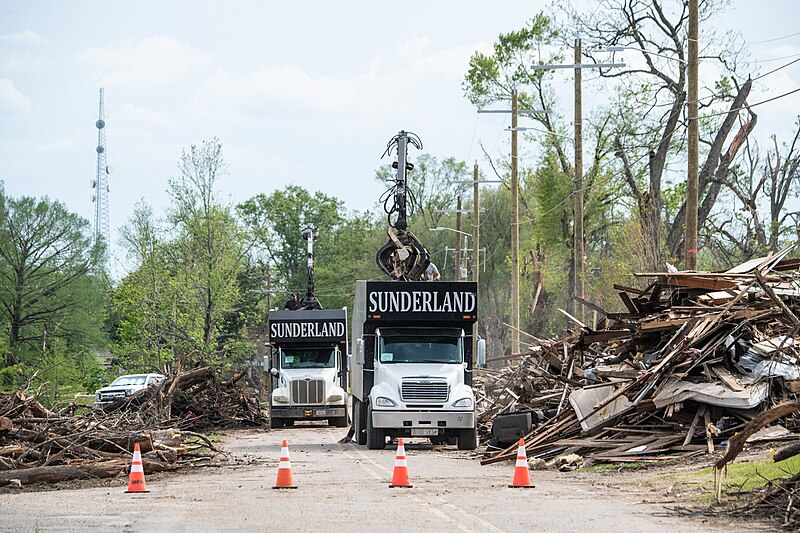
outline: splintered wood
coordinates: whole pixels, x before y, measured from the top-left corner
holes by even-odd
[[[103,406],[103,410],[93,410],[74,404],[60,410],[53,410],[43,405],[35,398],[20,391],[0,397],[0,486],[117,476],[123,474],[130,464],[134,444],[138,442],[142,451],[144,473],[172,470],[187,466],[208,464],[219,452],[208,438],[197,431],[245,424],[262,425],[264,419],[254,392],[237,384],[245,373],[237,374],[227,381],[218,379],[210,366],[172,376],[160,384]]]
[[[649,272],[634,275],[650,282],[644,290],[615,284],[627,313],[611,313],[578,298],[602,317],[596,329],[583,326],[567,338],[544,340],[529,336],[529,351],[499,358],[509,366],[478,371],[476,381],[480,438],[490,442],[481,464],[515,459],[517,443],[499,442],[491,427],[501,414],[530,413],[536,423],[524,439],[529,457],[547,459],[574,453],[591,462],[655,461],[712,452],[742,429],[761,412],[781,401],[795,399],[800,387],[800,276],[798,259],[786,259],[790,246],[779,252],[747,263],[725,272]],[[781,419],[787,429],[796,431],[800,426],[796,412]]]

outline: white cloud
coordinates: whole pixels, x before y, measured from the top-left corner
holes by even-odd
[[[6,78],[0,78],[0,112],[2,114],[29,110],[31,106],[30,100],[18,90],[17,90],[12,81]]]
[[[123,45],[98,48],[90,48],[76,55],[78,62],[96,72],[102,79],[105,87],[134,87],[138,88],[174,82],[184,78],[209,61],[208,56],[199,52],[169,36],[161,36],[144,39],[134,42],[127,42]]]
[[[32,30],[26,30],[21,32],[0,35],[0,42],[4,42],[21,45],[38,45],[44,42],[43,38]]]
[[[161,130],[173,126],[173,121],[167,116],[158,112],[140,108],[130,104],[125,104],[121,109],[107,116],[107,120],[110,124],[117,124],[120,129],[139,126],[147,128],[155,128]]]
[[[227,114],[246,120],[283,117],[288,114],[293,116],[293,126],[298,127],[319,122],[328,117],[337,119],[337,128],[361,127],[365,122],[374,122],[378,118],[393,120],[426,110],[434,94],[460,92],[459,83],[476,45],[469,45],[440,50],[436,50],[428,38],[414,38],[396,47],[393,55],[374,58],[357,73],[348,77],[316,75],[297,65],[264,66],[243,72],[218,71],[202,81],[191,102],[195,112],[202,115]]]
[[[273,113],[283,111],[289,111],[297,106],[302,106],[308,111],[327,113],[348,113],[358,106],[359,102],[357,87],[361,84],[368,83],[362,76],[356,78],[344,79],[326,76],[313,76],[297,66],[286,65],[273,67],[261,67],[245,73],[233,73],[221,70],[203,81],[195,94],[195,105],[202,109],[215,110],[222,108],[248,114]]]

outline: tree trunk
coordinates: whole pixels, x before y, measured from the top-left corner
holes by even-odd
[[[723,177],[727,174],[729,166],[749,133],[755,126],[758,117],[750,110],[751,119],[744,125],[731,143],[725,157],[721,155],[724,144],[741,110],[744,106],[752,86],[752,81],[748,80],[740,88],[730,107],[725,119],[717,132],[699,175],[699,190],[705,192],[698,216],[698,228],[702,228],[707,217],[713,208],[721,188],[721,184],[715,182],[714,178],[721,175]],[[685,231],[685,204],[680,209],[671,226],[667,240],[667,246],[671,256],[679,260],[683,259],[683,247]]]

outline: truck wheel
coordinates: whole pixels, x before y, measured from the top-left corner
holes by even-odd
[[[477,448],[477,428],[471,428],[469,429],[459,430],[457,446],[459,450],[473,450]]]
[[[281,418],[270,418],[270,427],[274,429],[276,429],[284,427],[285,419]]]
[[[385,449],[386,445],[386,440],[384,430],[380,428],[374,428],[372,421],[372,408],[370,404],[367,409],[366,424],[366,445],[368,449]]]
[[[347,422],[347,418],[348,417],[345,416],[341,417],[337,417],[329,418],[328,421],[329,426],[340,427],[347,427],[348,423]]]
[[[354,397],[353,402],[353,418],[354,432],[357,444],[362,445],[366,445],[366,439],[365,424],[367,413],[366,405],[358,399]]]

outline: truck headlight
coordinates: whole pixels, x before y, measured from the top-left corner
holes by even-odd
[[[472,408],[473,406],[473,402],[471,398],[463,398],[453,403],[453,407],[456,408]]]
[[[342,395],[338,394],[333,394],[329,396],[328,395],[327,401],[328,403],[341,402],[343,399]]]
[[[280,395],[275,395],[274,397],[273,395],[273,400],[277,403],[288,403],[288,399],[286,396]]]
[[[384,397],[377,397],[376,400],[376,406],[385,407],[395,407],[396,403],[392,400],[388,398]]]

